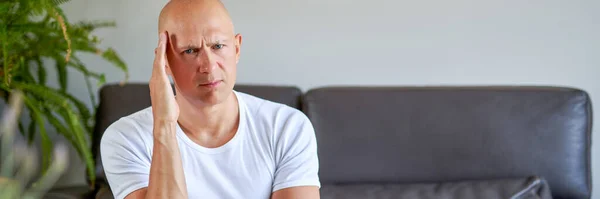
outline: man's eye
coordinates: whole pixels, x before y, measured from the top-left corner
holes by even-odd
[[[189,54],[193,53],[196,51],[193,49],[188,49],[184,51],[184,53]]]
[[[217,44],[212,47],[215,49],[220,49],[224,47],[224,44]]]

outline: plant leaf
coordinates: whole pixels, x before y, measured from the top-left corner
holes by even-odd
[[[67,80],[68,76],[66,66],[67,65],[65,61],[60,58],[59,58],[57,59],[56,60],[56,64],[57,74],[61,90],[66,92],[67,86]]]
[[[114,64],[123,71],[125,72],[128,70],[126,65],[122,60],[112,48],[109,48],[103,52],[102,57],[106,60]]]
[[[92,138],[86,132],[92,133],[95,114],[96,101],[92,79],[96,79],[99,87],[106,82],[104,74],[90,70],[80,61],[73,62],[75,55],[81,52],[85,52],[100,56],[116,67],[125,72],[125,81],[129,78],[128,70],[125,64],[113,49],[102,51],[98,50],[101,39],[90,32],[103,27],[114,27],[116,23],[108,21],[98,21],[70,23],[67,17],[60,6],[70,0],[0,0],[0,45],[0,88],[4,89],[23,88],[30,102],[38,108],[43,118],[42,122],[49,123],[77,149],[79,155],[86,164],[89,175],[88,179],[95,180],[94,164],[89,147],[89,143]],[[88,109],[87,101],[76,98],[66,92],[70,82],[68,76],[71,69],[84,74],[93,110]],[[20,128],[26,139],[32,135],[39,140],[38,134],[42,135],[38,122],[40,118],[33,114],[32,125],[30,132],[27,123],[23,123]],[[48,77],[49,72],[57,73],[58,88],[46,87]],[[49,64],[41,61],[46,57],[58,62]]]
[[[41,152],[42,150],[42,175],[44,175],[48,168],[51,162],[52,154],[52,142],[47,134],[45,126],[45,121],[40,110],[38,108],[39,104],[34,101],[33,99],[26,96],[23,96],[24,101],[34,119],[31,121],[37,124],[40,131],[41,143],[42,147]]]
[[[65,92],[62,93],[62,95],[66,97],[74,104],[78,111],[81,117],[81,119],[84,123],[85,128],[87,132],[91,133],[92,128],[89,124],[90,119],[91,121],[92,116],[87,106],[82,102],[70,94]]]
[[[74,139],[77,144],[76,146],[81,149],[84,153],[82,158],[86,163],[88,174],[92,182],[95,181],[96,176],[95,175],[94,161],[90,150],[88,150],[88,145],[84,137],[85,134],[81,125],[80,124],[76,114],[69,107],[63,110],[65,110],[68,118],[67,119],[71,129],[75,132],[71,135],[74,135]]]
[[[30,113],[30,116],[31,120],[28,127],[27,135],[27,139],[28,145],[31,145],[35,137],[36,125],[35,119],[37,118],[34,118],[34,114]]]
[[[81,72],[84,76],[89,77],[87,76],[92,77],[98,79],[100,79],[101,78],[103,74],[96,73],[89,71],[81,61],[75,56],[74,55],[71,59],[71,60],[67,65]]]
[[[13,9],[16,4],[11,2],[1,2],[0,5],[0,13],[8,13]]]
[[[21,136],[25,136],[25,132],[23,123],[20,119],[18,125],[19,133],[20,131]]]
[[[48,120],[60,135],[64,136],[69,142],[76,150],[77,153],[81,159],[84,159],[85,155],[83,154],[89,149],[85,148],[80,148],[78,143],[73,137],[74,132],[72,131],[56,117],[53,113],[53,111],[58,112],[66,119],[68,119],[68,115],[65,111],[58,107],[50,106],[52,107],[46,107],[44,110],[44,114]]]
[[[33,74],[31,72],[30,67],[24,64],[24,61],[21,62],[23,62],[21,67],[22,67],[20,75],[25,81],[30,82],[35,82],[35,80]]]
[[[101,74],[100,78],[98,80],[97,86],[100,87],[106,83],[106,79],[104,74]]]
[[[19,82],[15,82],[15,86],[19,89],[34,95],[40,99],[43,99],[45,103],[46,102],[54,104],[60,106],[64,106],[68,104],[67,98],[61,95],[62,91],[58,91],[52,88],[46,86],[30,83]]]
[[[116,25],[117,24],[113,21],[95,21],[93,22],[80,22],[73,26],[72,25],[72,29],[79,31],[85,31],[88,33],[95,30],[95,29],[107,27],[115,27]],[[93,43],[99,42],[97,38],[93,38],[92,40],[92,44]]]
[[[45,68],[44,67],[43,63],[40,57],[37,57],[35,60],[37,64],[37,69],[38,83],[44,85],[46,84],[47,73]]]
[[[58,5],[66,3],[70,1],[71,0],[52,0],[52,2],[54,5]]]
[[[58,133],[64,136],[68,141],[74,145],[76,145],[76,143],[73,139],[72,132],[55,116],[51,110],[59,111],[58,110],[58,108],[50,108],[46,107],[43,112],[46,117],[51,125],[56,129],[57,133]],[[80,152],[78,151],[78,153],[82,153]]]
[[[103,52],[102,57],[106,60],[112,63],[120,69],[125,73],[125,80],[123,81],[128,81],[129,76],[128,71],[128,69],[126,65],[122,60],[112,48],[108,48],[107,50]]]
[[[70,128],[72,138],[75,142],[74,147],[81,151],[81,159],[85,161],[87,167],[90,180],[95,181],[95,176],[94,161],[90,150],[89,149],[89,142],[85,139],[86,135],[84,127],[81,125],[80,120],[83,116],[76,114],[72,106],[70,106],[68,97],[61,95],[65,92],[55,90],[45,86],[33,84],[29,84],[17,83],[16,86],[22,90],[26,91],[43,99],[45,99],[45,102],[53,104],[61,115]]]

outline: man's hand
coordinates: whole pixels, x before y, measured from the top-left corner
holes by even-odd
[[[159,38],[159,42],[158,46],[155,50],[155,56],[151,78],[149,82],[151,101],[154,120],[155,124],[165,122],[177,122],[179,114],[179,108],[175,100],[175,98],[166,70],[167,65],[166,54],[166,49],[168,37],[166,32],[161,32]]]

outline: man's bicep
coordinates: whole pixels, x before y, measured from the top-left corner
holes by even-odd
[[[144,199],[146,198],[147,188],[142,188],[140,189],[139,189],[130,193],[130,194],[125,197],[125,199]]]
[[[297,199],[295,198],[304,199],[319,199],[320,197],[319,187],[315,186],[297,186],[299,187],[294,187],[282,189],[277,191],[273,193],[271,199]]]

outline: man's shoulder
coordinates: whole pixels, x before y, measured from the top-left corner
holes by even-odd
[[[237,96],[241,98],[242,102],[244,103],[249,115],[253,117],[253,119],[272,120],[279,121],[291,119],[307,119],[304,113],[299,110],[295,108],[282,103],[277,102],[262,98],[249,94],[241,92],[237,92]]]
[[[122,117],[110,125],[109,128],[117,128],[136,126],[146,126],[150,125],[151,127],[153,120],[152,113],[152,109],[151,107],[147,107],[145,108],[130,114]]]
[[[142,139],[145,137],[152,135],[151,129],[153,120],[151,107],[148,107],[138,111],[122,117],[111,124],[107,128],[103,133],[102,140],[107,139]],[[150,131],[148,130],[150,127]]]
[[[248,116],[247,121],[251,122],[258,130],[256,133],[262,134],[263,133],[271,139],[276,140],[284,139],[291,137],[296,137],[302,134],[314,134],[312,124],[307,116],[302,111],[284,104],[264,99],[244,93],[238,93],[246,107],[247,112],[246,115]]]

